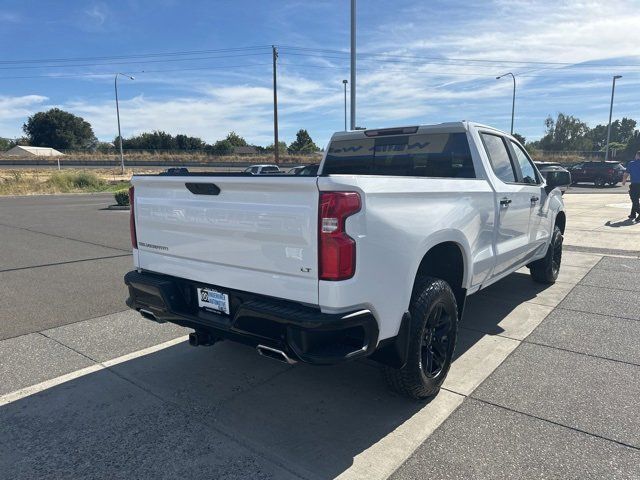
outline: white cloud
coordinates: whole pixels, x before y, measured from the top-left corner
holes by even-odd
[[[21,127],[26,118],[42,108],[48,100],[47,97],[39,95],[25,95],[16,97],[0,96],[0,136],[4,137],[13,138],[18,137],[22,135]]]
[[[109,11],[106,5],[102,3],[94,3],[88,8],[83,11],[86,17],[91,23],[93,27],[102,27],[107,19],[109,15]]]

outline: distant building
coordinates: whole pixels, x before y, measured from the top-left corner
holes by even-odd
[[[237,146],[233,148],[233,153],[239,155],[254,155],[259,153],[257,148],[254,146],[249,145],[247,146]]]
[[[18,145],[6,151],[1,155],[5,156],[26,157],[53,157],[60,156],[64,155],[64,154],[55,149],[48,147],[42,147],[22,146]]]

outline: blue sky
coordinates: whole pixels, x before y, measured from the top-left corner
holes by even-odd
[[[112,140],[117,132],[113,91],[113,72],[134,74],[136,80],[119,79],[123,136],[156,129],[199,136],[211,143],[233,129],[251,142],[265,145],[272,142],[271,43],[279,46],[280,138],[290,143],[299,128],[307,128],[319,145],[325,144],[333,131],[343,129],[343,78],[349,78],[349,0],[242,0],[190,1],[186,0],[66,1],[3,0],[0,6],[0,44],[4,46],[0,63],[0,137],[21,136],[21,125],[31,113],[57,106],[90,120],[100,140]],[[640,1],[525,1],[519,0],[469,1],[358,0],[358,125],[370,128],[469,119],[509,130],[512,88],[510,78],[495,80],[495,76],[512,70],[518,77],[515,130],[532,140],[544,134],[544,117],[561,112],[575,115],[591,125],[607,122],[612,74],[624,75],[617,85],[614,117],[640,117]],[[90,60],[19,63],[15,61],[86,58]],[[166,55],[186,51],[204,52],[187,55]],[[128,56],[121,59],[96,59],[96,57]]]

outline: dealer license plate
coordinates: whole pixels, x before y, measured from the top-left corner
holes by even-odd
[[[227,294],[208,288],[197,288],[198,302],[199,307],[218,312],[224,313],[228,315],[230,313],[229,306],[229,298]]]

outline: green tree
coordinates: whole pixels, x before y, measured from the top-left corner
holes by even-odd
[[[624,152],[624,156],[628,158],[628,159],[632,159],[639,150],[640,152],[640,131],[636,130],[628,141],[627,146]]]
[[[635,120],[625,117],[612,122],[611,127],[611,135],[610,142],[613,142],[627,145],[633,136],[636,129],[637,122]],[[593,149],[603,151],[606,149],[606,142],[608,127],[609,126],[600,124],[590,130],[588,135],[593,143]]]
[[[245,139],[237,134],[233,131],[231,131],[224,140],[228,141],[233,147],[247,146],[248,145]]]
[[[23,136],[12,140],[10,142],[10,146],[11,148],[18,145],[23,146],[29,146],[30,142],[28,138]]]
[[[0,151],[4,151],[7,150],[12,147],[10,138],[8,139],[0,137]]]
[[[229,155],[233,153],[234,146],[229,140],[225,139],[224,140],[220,140],[208,148],[211,153],[215,155]]]
[[[287,153],[287,147],[286,142],[282,141],[278,142],[279,147],[278,151],[280,155],[283,155]],[[272,143],[263,149],[268,153],[272,153],[275,151],[274,144]]]
[[[525,146],[526,142],[526,138],[520,134],[519,133],[515,133],[512,135],[521,145]]]
[[[593,147],[593,141],[587,136],[590,130],[588,126],[577,118],[573,116],[559,113],[555,121],[550,115],[545,121],[546,132],[540,141],[539,146],[542,150],[555,151],[590,151]]]
[[[176,141],[172,135],[163,131],[154,131],[150,133],[146,132],[134,137],[127,139],[123,139],[123,148],[127,149],[148,150],[171,150],[176,149]]]
[[[59,149],[75,149],[88,148],[95,144],[97,140],[94,134],[90,124],[80,117],[56,108],[52,108],[46,112],[39,112],[31,116],[23,126],[23,130],[28,137],[30,144],[34,146],[44,146]]]
[[[200,150],[204,149],[206,145],[204,141],[197,137],[193,137],[181,134],[177,134],[175,139],[176,148],[182,150]]]
[[[318,151],[319,149],[315,144],[306,129],[300,129],[296,135],[296,140],[290,144],[288,149],[289,153],[312,153]]]

